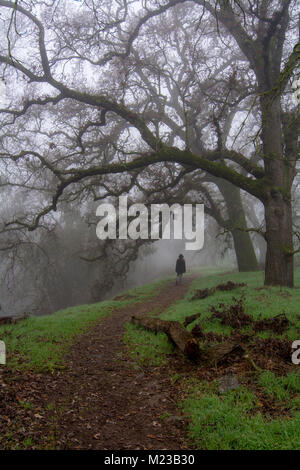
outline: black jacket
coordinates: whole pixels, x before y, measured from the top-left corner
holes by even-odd
[[[175,270],[178,275],[186,272],[186,267],[184,258],[180,259],[181,258],[178,258],[176,263],[176,267]]]

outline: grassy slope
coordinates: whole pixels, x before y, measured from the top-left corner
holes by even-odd
[[[259,398],[253,390],[245,387],[219,395],[217,381],[209,382],[192,379],[182,379],[178,374],[173,380],[182,380],[182,385],[185,389],[184,399],[179,405],[191,417],[189,430],[191,442],[199,449],[300,449],[300,375],[298,371],[283,377],[278,377],[269,371],[255,372],[258,389],[279,408],[286,411],[285,417],[278,416],[274,418],[264,416],[261,412]],[[113,301],[109,301],[69,308],[46,317],[31,318],[13,326],[0,326],[0,338],[6,342],[8,357],[7,367],[11,369],[27,369],[51,371],[55,368],[63,367],[65,354],[75,338],[101,318],[112,313],[114,308],[120,308],[156,295],[165,282],[161,281],[126,292],[123,298]],[[246,312],[256,318],[261,314],[265,317],[271,317],[283,312],[296,324],[286,333],[291,340],[300,339],[300,319],[297,315],[300,303],[300,268],[296,273],[296,289],[272,288],[255,290],[263,284],[263,273],[238,273],[224,274],[219,270],[202,270],[202,276],[193,282],[186,297],[172,305],[162,316],[166,319],[183,321],[186,316],[202,311],[200,323],[204,331],[211,331],[229,335],[231,328],[222,326],[217,320],[212,321],[210,317],[209,306],[232,302],[232,298],[245,294]],[[124,340],[128,346],[128,350],[135,359],[138,367],[145,365],[160,364],[170,359],[172,348],[164,334],[155,335],[128,323]],[[228,292],[218,292],[203,300],[189,302],[193,289],[211,287],[229,280],[247,283],[247,287]],[[264,337],[271,333],[265,332],[257,334]]]
[[[189,430],[191,440],[198,449],[300,449],[300,365],[299,370],[279,378],[269,371],[260,372],[254,371],[256,386],[260,393],[271,400],[278,413],[277,417],[265,416],[261,413],[262,404],[254,391],[244,386],[234,391],[229,391],[222,395],[218,394],[218,381],[209,382],[197,380],[183,380],[186,398],[182,401],[181,406],[191,419]],[[264,318],[269,318],[284,312],[294,324],[285,334],[292,341],[300,338],[300,316],[298,316],[300,301],[300,269],[296,269],[296,289],[280,288],[265,288],[256,290],[263,286],[263,273],[234,273],[222,275],[208,271],[202,277],[195,280],[185,298],[175,303],[161,317],[165,319],[183,321],[186,316],[195,313],[202,312],[201,319],[189,325],[190,330],[198,321],[205,332],[210,331],[229,335],[232,328],[221,325],[218,320],[212,320],[208,307],[222,303],[231,303],[233,297],[239,298],[242,293],[245,297],[246,313],[257,319],[260,315]],[[156,336],[128,323],[125,339],[132,354],[140,364],[155,365],[167,361],[171,348],[164,334]],[[233,291],[223,292],[218,291],[213,295],[201,300],[188,301],[192,291],[197,288],[212,287],[229,280],[247,283],[247,287],[240,288]],[[263,337],[279,336],[266,331],[256,335]],[[286,416],[281,418],[279,410],[284,410]]]
[[[217,269],[211,269],[201,270],[201,276],[193,281],[185,298],[173,304],[160,318],[183,322],[186,316],[202,311],[201,324],[204,332],[210,331],[221,334],[230,334],[231,328],[210,319],[209,306],[216,306],[220,303],[230,303],[233,297],[240,297],[241,293],[245,294],[246,311],[256,320],[261,313],[265,317],[271,317],[284,312],[290,320],[296,321],[295,315],[299,310],[300,303],[300,267],[296,272],[295,284],[299,289],[277,288],[254,290],[263,286],[263,272],[247,273],[229,273],[224,275],[224,271]],[[155,335],[129,323],[126,327],[125,341],[128,345],[131,352],[141,365],[158,365],[166,362],[168,353],[172,352],[172,347],[163,333]],[[192,292],[196,289],[201,289],[213,287],[220,283],[225,283],[229,280],[239,283],[243,282],[247,284],[247,287],[225,292],[217,291],[214,295],[198,301],[188,302]],[[288,337],[292,340],[297,339],[297,327],[291,327],[287,333]],[[263,337],[269,336],[265,331],[256,335]],[[189,325],[188,329],[192,329],[196,322]],[[300,330],[298,335],[300,340]],[[298,326],[300,329],[300,320]]]

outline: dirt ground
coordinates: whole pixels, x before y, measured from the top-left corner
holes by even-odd
[[[14,378],[12,390],[5,388],[6,400],[6,409],[2,411],[12,432],[12,443],[25,440],[29,448],[81,449],[124,450],[160,449],[171,450],[185,449],[184,421],[177,408],[178,396],[167,367],[150,367],[142,370],[135,368],[127,354],[123,341],[125,323],[135,314],[147,314],[155,309],[156,314],[163,312],[173,303],[185,295],[193,276],[187,276],[179,287],[172,281],[154,298],[117,311],[112,315],[102,320],[78,339],[68,355],[66,369],[49,375],[28,373]],[[34,403],[30,410],[26,407],[16,410],[15,403],[16,398],[20,401]],[[168,418],[161,420],[162,414]]]

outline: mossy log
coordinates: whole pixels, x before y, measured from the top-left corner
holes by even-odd
[[[200,358],[200,351],[198,342],[196,338],[192,334],[185,330],[183,326],[179,322],[175,321],[167,321],[156,318],[142,316],[138,317],[134,316],[131,319],[132,323],[140,325],[146,329],[152,331],[156,333],[160,331],[164,332],[172,343],[186,356],[191,360],[196,360]]]
[[[245,351],[242,345],[236,342],[229,340],[225,340],[218,344],[210,346],[209,345],[199,348],[199,339],[189,332],[177,321],[167,321],[155,318],[144,316],[133,316],[131,319],[132,323],[140,325],[144,328],[155,333],[160,332],[164,332],[172,343],[188,358],[195,361],[200,360],[205,363],[216,366],[226,360],[233,356],[243,355]]]

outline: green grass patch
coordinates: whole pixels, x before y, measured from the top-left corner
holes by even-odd
[[[256,412],[258,405],[258,400],[254,393],[244,387],[234,391],[229,391],[224,395],[220,396],[216,393],[204,392],[195,387],[190,390],[188,398],[181,405],[184,412],[190,415],[189,435],[191,440],[198,449],[217,450],[295,450],[300,448],[300,414],[298,411],[292,418],[282,419],[267,419],[260,412]]]
[[[125,326],[124,342],[127,346],[127,350],[132,360],[139,366],[157,366],[165,364],[167,360],[167,356],[172,353],[174,349],[172,345],[165,334],[161,332],[161,333],[154,334],[137,325],[127,323]]]
[[[5,341],[7,353],[7,367],[14,370],[19,369],[23,370],[30,369],[38,371],[51,371],[57,368],[63,368],[63,359],[66,352],[76,336],[82,333],[96,321],[111,313],[113,306],[111,302],[102,302],[95,304],[70,308],[60,311],[55,314],[41,317],[31,317],[14,325],[2,326],[0,329],[0,338]]]
[[[211,319],[210,306],[216,307],[221,303],[227,305],[233,303],[233,298],[239,298],[244,295],[245,303],[245,313],[253,317],[254,321],[263,318],[271,318],[281,313],[285,313],[287,317],[294,325],[290,327],[288,331],[283,334],[292,340],[300,338],[300,317],[299,313],[300,297],[300,268],[295,269],[295,285],[299,288],[263,287],[263,272],[237,273],[239,272],[210,274],[206,275],[204,273],[198,278],[193,281],[185,298],[173,304],[160,318],[168,320],[176,320],[182,323],[186,316],[201,312],[201,319],[189,325],[188,329],[192,329],[198,322],[206,333],[210,331],[217,333],[226,335],[230,334],[232,328],[227,326],[221,325],[217,319]],[[221,283],[225,283],[229,280],[238,283],[246,283],[247,286],[238,288],[231,291],[218,291],[204,299],[189,301],[193,293],[197,289],[201,289],[214,287]],[[256,335],[267,338],[271,334],[267,332],[261,332]]]
[[[258,384],[263,390],[265,394],[274,399],[280,402],[284,402],[290,409],[296,406],[299,407],[300,403],[300,369],[299,372],[290,373],[285,376],[276,376],[273,372],[269,371],[264,371],[260,376],[258,380]]]
[[[186,398],[181,404],[182,410],[190,416],[189,434],[191,443],[199,449],[300,449],[300,367],[298,372],[291,373],[284,376],[277,376],[269,371],[260,372],[254,371],[253,388],[242,387],[237,390],[227,392],[223,395],[218,394],[218,381],[210,382],[189,381],[189,391]],[[201,318],[189,325],[187,329],[192,329],[198,322],[204,332],[212,332],[229,336],[233,328],[221,324],[220,320],[211,318],[210,306],[218,307],[220,303],[227,305],[234,303],[234,298],[244,297],[245,312],[256,320],[263,318],[271,318],[284,312],[293,325],[281,335],[266,331],[256,333],[257,337],[287,337],[292,341],[300,338],[300,317],[299,313],[300,297],[300,268],[295,271],[295,289],[263,286],[263,272],[244,273],[207,270],[199,272],[199,277],[193,281],[185,298],[174,303],[159,317],[168,320],[183,322],[186,316],[201,312]],[[125,339],[135,360],[139,365],[148,364],[158,365],[166,362],[172,350],[164,333],[156,335],[137,326],[128,324],[126,330]],[[228,291],[217,291],[206,299],[189,301],[195,290],[214,287],[229,280],[237,283],[246,282],[247,286]],[[270,400],[278,410],[275,417],[263,410],[259,401],[262,396]],[[285,409],[285,416],[280,416],[280,409]]]
[[[245,311],[256,320],[262,318],[270,318],[284,312],[289,320],[294,323],[284,335],[293,340],[300,338],[300,319],[297,315],[300,303],[300,289],[295,289],[263,286],[263,272],[240,273],[236,272],[224,273],[224,269],[209,268],[199,271],[199,277],[192,282],[188,292],[185,297],[171,305],[169,309],[160,316],[161,319],[183,322],[186,316],[201,312],[201,318],[190,324],[187,329],[191,330],[198,322],[205,333],[212,332],[224,335],[230,335],[232,328],[221,324],[219,320],[211,318],[210,306],[217,307],[220,303],[231,304],[234,298],[239,298],[243,295],[245,299]],[[170,351],[167,346],[167,338],[163,333],[156,335],[151,332],[147,332],[141,327],[134,325],[127,325],[124,339],[127,344],[132,355],[140,365],[144,363],[155,364],[165,362]],[[218,291],[204,299],[190,301],[194,290],[214,287],[221,283],[225,283],[230,280],[237,283],[247,283],[246,287],[240,287],[231,291]],[[300,267],[295,270],[295,284],[300,287]],[[257,336],[265,338],[272,336],[270,331],[257,332]]]
[[[257,383],[259,392],[270,399],[275,407],[289,411],[289,416],[273,418],[263,414],[258,403],[259,398],[253,390],[242,388],[219,395],[215,386],[203,383],[192,389],[182,404],[183,410],[190,415],[189,435],[192,442],[198,449],[255,449],[259,450],[266,449],[300,449],[300,368],[298,372],[290,373],[284,376],[276,376],[272,371],[265,371],[258,376]],[[245,299],[245,312],[256,320],[262,318],[271,318],[284,312],[289,320],[294,324],[282,335],[277,335],[268,331],[256,333],[260,337],[281,337],[286,336],[292,341],[300,338],[300,320],[299,316],[300,294],[300,288],[293,289],[276,287],[263,287],[263,273],[234,273],[220,276],[211,276],[195,280],[186,298],[172,306],[162,317],[166,319],[184,321],[185,316],[201,312],[201,319],[188,326],[190,330],[198,322],[205,332],[211,331],[229,335],[232,328],[225,327],[216,319],[211,319],[210,306],[217,307],[219,303],[229,304],[233,303],[233,297],[238,298],[243,295]],[[213,295],[201,300],[188,301],[195,289],[202,289],[212,287],[229,281],[248,283],[246,287],[224,292],[216,291]],[[295,285],[299,288],[300,280],[300,269],[297,267],[295,274]]]
[[[115,298],[120,298],[122,302],[126,301],[128,305],[129,304],[149,299],[158,295],[161,289],[163,289],[172,278],[162,278],[164,279],[159,279],[149,284],[147,284],[125,291],[115,296]]]

